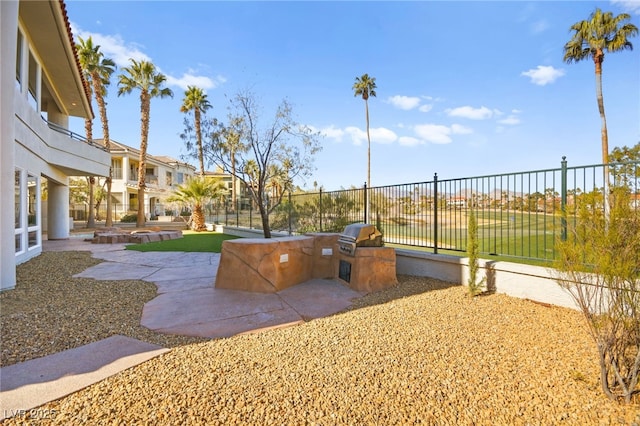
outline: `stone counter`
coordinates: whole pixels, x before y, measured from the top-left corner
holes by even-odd
[[[340,234],[316,233],[301,236],[265,239],[261,238],[245,238],[223,241],[220,262],[214,287],[255,292],[273,293],[315,278],[328,279],[341,278],[348,286],[357,291],[366,292],[377,291],[397,284],[395,250],[391,248],[381,247],[373,248],[363,247],[357,248],[355,256],[347,256],[338,252],[337,243]],[[349,269],[349,277],[340,277],[340,264]]]
[[[223,288],[266,293],[276,292],[314,278],[314,258],[318,258],[321,264],[328,261],[322,259],[322,251],[315,246],[315,238],[311,236],[298,236],[294,237],[263,239],[246,238],[224,241],[222,245],[221,257],[215,284],[216,288]]]

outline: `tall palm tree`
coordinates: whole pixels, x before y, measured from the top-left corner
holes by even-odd
[[[98,45],[94,46],[91,36],[86,41],[79,37],[79,42],[76,46],[81,67],[86,78],[92,86],[92,91],[98,105],[102,125],[105,150],[110,151],[110,139],[105,97],[107,93],[106,87],[110,85],[111,80],[111,76],[115,71],[116,66],[114,61],[109,58],[105,58]],[[110,167],[106,183],[107,189],[106,212],[105,226],[112,226],[112,205],[111,195],[112,171]]]
[[[191,223],[192,230],[198,231],[202,231],[206,230],[205,217],[203,207],[207,201],[213,198],[219,198],[222,193],[226,191],[224,183],[221,179],[213,178],[207,178],[203,176],[199,176],[190,179],[186,182],[178,186],[172,195],[167,198],[167,202],[178,202],[186,204],[190,206],[192,210]]]
[[[628,22],[631,18],[629,14],[622,13],[614,17],[611,12],[603,12],[597,7],[588,19],[573,24],[570,29],[573,33],[571,40],[564,45],[564,62],[569,63],[578,62],[585,59],[592,59],[595,65],[596,87],[597,104],[601,119],[602,160],[605,165],[609,162],[608,138],[602,90],[602,65],[606,51],[611,53],[627,49],[632,50],[632,43],[627,39],[638,34],[638,27]]]
[[[169,88],[163,87],[166,81],[166,76],[156,70],[155,65],[147,61],[137,61],[134,59],[130,59],[131,65],[123,68],[124,74],[119,75],[119,81],[118,96],[125,94],[129,94],[135,89],[140,90],[141,131],[140,152],[138,170],[138,200],[137,227],[143,227],[145,223],[145,206],[144,202],[146,161],[150,115],[150,99],[156,97],[163,98],[168,96],[173,98],[173,93]]]
[[[365,102],[366,120],[366,127],[368,144],[367,165],[367,188],[371,188],[370,171],[371,147],[370,138],[369,121],[368,100],[370,96],[376,97],[376,93],[375,89],[377,88],[375,81],[375,77],[371,77],[366,73],[359,77],[355,77],[355,82],[352,88],[354,91],[354,96],[361,96]],[[364,221],[369,222],[368,217],[370,215],[368,205],[367,206],[367,216]],[[369,197],[367,197],[367,204],[369,203],[368,201]]]
[[[213,107],[208,100],[206,95],[202,89],[194,86],[188,86],[180,110],[181,112],[186,113],[190,111],[194,111],[194,119],[198,157],[200,168],[200,175],[204,177],[205,171],[202,141],[201,120],[201,114]]]

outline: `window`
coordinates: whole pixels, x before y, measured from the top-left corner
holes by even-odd
[[[136,163],[130,163],[129,169],[129,175],[128,180],[133,181],[137,181],[138,179],[138,164]]]
[[[25,172],[16,168],[14,176],[14,188],[15,230],[15,250],[16,254],[22,253],[26,250],[41,245],[40,212],[40,177],[32,174],[27,174],[24,180]]]
[[[172,186],[173,182],[172,177],[172,172],[167,171],[166,174],[166,185],[168,186]]]
[[[15,223],[15,229],[19,229],[22,225],[21,202],[21,174],[20,170],[15,171],[14,195]]]
[[[29,53],[28,76],[28,83],[29,103],[34,109],[38,110],[38,99],[39,95],[38,90],[38,72],[39,66],[36,60],[31,51]]]
[[[111,167],[112,179],[121,179],[123,178],[122,173],[123,172],[122,167],[122,159],[120,158],[112,158],[111,163]]]
[[[22,66],[22,55],[23,37],[22,33],[18,30],[17,39],[16,64],[16,83],[18,88],[22,86],[21,80],[22,80],[21,76]]]
[[[29,174],[27,178],[27,201],[28,223],[29,227],[38,225],[38,184],[37,179],[34,175]]]
[[[179,184],[180,184],[184,183],[184,174],[180,172],[179,171],[176,175],[176,183]]]

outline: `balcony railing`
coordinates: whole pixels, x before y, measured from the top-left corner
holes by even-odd
[[[101,149],[106,151],[106,148],[102,145],[89,140],[85,137],[70,130],[65,128],[58,124],[53,122],[49,121],[43,117],[40,118],[45,122],[50,129],[67,136],[72,139],[80,141]]]

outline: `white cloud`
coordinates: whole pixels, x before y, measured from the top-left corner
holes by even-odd
[[[421,140],[413,137],[406,136],[398,137],[398,141],[400,145],[407,146],[414,146],[419,145],[425,143]]]
[[[620,7],[628,13],[632,13],[639,14],[640,16],[640,1],[636,0],[612,0],[612,3],[619,5]]]
[[[350,135],[352,140],[355,145],[361,145],[362,143],[367,141],[367,137],[366,132],[358,128],[353,126],[349,126],[344,129],[344,132],[349,135]]]
[[[397,135],[391,130],[384,128],[370,128],[371,142],[375,142],[385,144],[392,143],[398,139]],[[354,126],[350,126],[345,128],[344,132],[349,135],[350,135],[352,140],[355,145],[360,145],[367,142],[367,136],[366,132]]]
[[[451,127],[451,132],[454,134],[469,134],[473,133],[473,129],[457,124],[453,124]]]
[[[328,126],[319,130],[312,126],[307,126],[314,132],[318,132],[324,137],[330,138],[336,140],[337,142],[341,142],[345,133],[342,129],[337,128],[333,125]]]
[[[71,22],[72,32],[76,37],[81,37],[84,41],[91,37],[94,45],[100,46],[100,50],[106,58],[112,59],[118,67],[130,66],[130,58],[140,61],[143,60],[148,61],[152,60],[148,56],[141,51],[138,45],[131,43],[125,43],[123,39],[118,35],[108,35],[97,33],[93,33],[82,30]]]
[[[538,85],[543,86],[547,84],[552,83],[557,79],[565,74],[565,71],[561,69],[556,69],[552,66],[544,66],[540,65],[535,69],[531,69],[520,74],[530,78],[532,83]]]
[[[532,33],[537,34],[544,32],[549,26],[548,22],[545,20],[538,20],[540,21],[533,22],[530,26]]]
[[[433,105],[429,104],[426,104],[422,105],[418,108],[420,112],[426,112],[424,113],[431,111],[433,107]]]
[[[215,88],[227,81],[223,76],[217,76],[212,79],[208,77],[195,75],[191,69],[189,72],[184,74],[179,78],[167,75],[167,85],[173,86],[177,86],[187,91],[187,86],[195,86],[205,90]]]
[[[479,108],[475,108],[468,106],[464,106],[452,109],[448,109],[445,111],[449,116],[466,118],[476,120],[482,120],[491,118],[495,112],[484,106]]]
[[[386,128],[370,128],[371,141],[379,143],[386,144],[392,143],[398,139],[396,133]]]
[[[516,125],[520,123],[521,121],[517,116],[512,114],[503,119],[498,121],[498,123],[508,125]]]
[[[420,125],[416,125],[414,128],[415,133],[422,139],[432,143],[441,144],[447,144],[452,142],[450,135],[452,131],[449,127],[443,125],[429,124],[424,124]]]
[[[76,36],[86,40],[91,36],[94,46],[100,46],[100,50],[106,58],[112,59],[119,68],[126,67],[131,65],[130,59],[134,59],[137,61],[148,61],[153,62],[149,56],[142,52],[141,46],[134,43],[127,43],[118,35],[107,35],[99,33],[94,33],[83,30],[73,23],[71,23],[72,33]],[[167,74],[167,85],[172,86],[177,86],[185,90],[190,86],[196,86],[205,90],[215,88],[226,82],[226,78],[218,75],[212,78],[205,76],[197,75],[194,70],[189,70],[180,77],[175,77]]]
[[[388,98],[388,102],[397,108],[404,110],[410,110],[416,108],[420,103],[420,98],[416,97],[412,97],[397,95]]]

